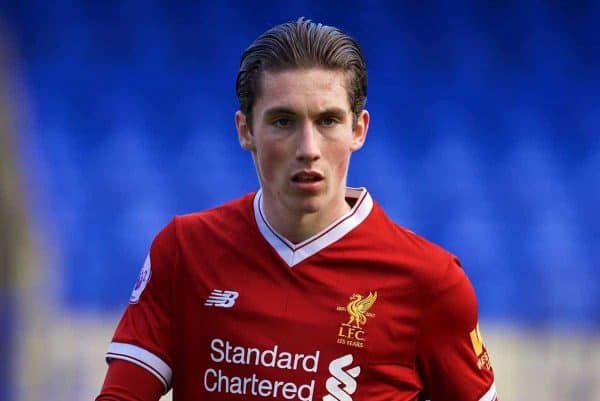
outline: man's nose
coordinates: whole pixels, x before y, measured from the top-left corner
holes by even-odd
[[[296,151],[296,159],[304,161],[313,161],[320,158],[320,140],[318,131],[312,122],[307,122],[302,125],[298,133],[298,139]]]

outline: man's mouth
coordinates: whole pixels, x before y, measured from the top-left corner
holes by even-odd
[[[323,176],[320,173],[311,171],[303,171],[297,173],[292,176],[292,180],[293,182],[302,183],[310,183],[317,182],[323,180]]]

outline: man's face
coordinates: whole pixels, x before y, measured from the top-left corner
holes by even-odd
[[[348,208],[345,202],[345,186],[350,154],[361,147],[365,138],[369,120],[368,111],[361,112],[354,127],[346,86],[347,76],[340,71],[313,68],[286,70],[279,72],[263,72],[260,95],[254,104],[251,127],[247,126],[245,116],[240,111],[235,115],[241,146],[252,152],[263,192],[265,209],[274,211],[281,216],[300,216],[316,213],[321,214],[325,220],[332,215],[336,218]]]

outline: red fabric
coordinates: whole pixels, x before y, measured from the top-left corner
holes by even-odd
[[[482,342],[482,351],[476,351],[470,333],[477,329],[478,319],[477,305],[475,293],[463,270],[455,263],[451,263],[439,281],[440,285],[429,295],[430,299],[421,324],[421,335],[418,342],[418,362],[425,392],[430,399],[437,401],[478,400],[487,392],[494,381],[494,377],[487,352]]]
[[[269,237],[261,232],[261,217],[256,215],[250,195],[217,208],[176,218],[155,238],[150,251],[150,268],[147,284],[136,285],[140,296],[127,307],[112,340],[120,349],[107,355],[115,362],[121,358],[138,361],[165,382],[153,396],[176,383],[174,401],[235,399],[254,400],[293,398],[319,400],[328,395],[349,396],[357,400],[383,401],[392,399],[417,400],[425,394],[433,401],[478,401],[494,382],[493,373],[478,341],[474,346],[470,333],[477,328],[477,305],[473,289],[464,271],[450,253],[392,222],[376,203],[363,221],[347,233],[291,267],[281,253],[294,251],[297,258],[333,233],[329,230],[313,240],[297,246],[283,243],[272,245],[275,235]],[[120,386],[129,383],[137,388],[137,380],[125,380],[109,391],[127,393]],[[360,314],[349,312],[357,303],[371,299]],[[333,378],[342,377],[345,381],[333,386]],[[217,308],[214,298],[226,301]],[[114,400],[148,400],[129,397]]]
[[[100,394],[95,401],[158,401],[164,390],[164,386],[157,378],[146,370],[130,362],[115,359],[109,365],[108,371]]]

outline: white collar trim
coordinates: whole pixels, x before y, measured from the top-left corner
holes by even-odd
[[[364,221],[370,213],[373,207],[373,201],[370,195],[365,188],[347,188],[346,189],[346,197],[357,199],[350,211],[339,218],[323,230],[315,235],[298,244],[294,244],[285,238],[280,234],[270,225],[266,218],[263,207],[262,189],[255,194],[253,203],[255,219],[257,223],[259,230],[265,239],[288,265],[292,267],[340,239]]]

